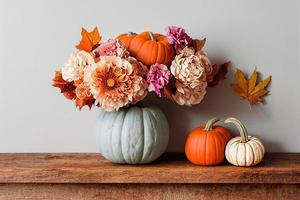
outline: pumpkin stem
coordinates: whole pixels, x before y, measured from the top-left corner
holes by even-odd
[[[134,35],[136,33],[132,32],[128,32],[128,35]]]
[[[152,41],[155,42],[157,41],[155,37],[154,36],[153,32],[150,31],[148,32]]]
[[[226,118],[225,123],[233,123],[238,129],[242,139],[242,142],[245,143],[249,141],[248,138],[248,133],[246,128],[243,123],[239,120],[235,118],[231,117],[227,119]]]
[[[220,121],[220,119],[216,117],[217,118],[210,119],[206,124],[204,130],[207,131],[211,131],[213,126],[216,122]]]

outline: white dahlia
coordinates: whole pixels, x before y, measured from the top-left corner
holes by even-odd
[[[63,64],[62,71],[62,76],[64,80],[69,82],[76,81],[80,79],[83,79],[85,69],[90,67],[95,64],[95,62],[93,56],[88,53],[84,51],[75,51],[75,52],[71,54],[68,60]]]
[[[176,81],[175,85],[176,89],[176,93],[172,96],[174,101],[180,105],[192,106],[193,105],[199,104],[203,99],[206,93],[207,82],[204,81],[199,83],[196,87],[192,88],[181,83],[182,82]]]
[[[171,72],[177,80],[178,80],[183,84],[192,88],[196,87],[204,81],[206,81],[207,73],[211,73],[212,71],[212,66],[208,58],[205,53],[201,51],[196,53],[194,49],[190,47],[187,47],[180,51],[180,53],[175,58],[172,63],[170,68]]]

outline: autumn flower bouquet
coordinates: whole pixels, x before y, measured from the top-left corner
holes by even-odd
[[[219,80],[223,78],[227,71],[227,63],[221,66],[213,65],[207,55],[203,50],[205,40],[192,39],[183,28],[172,26],[166,28],[166,36],[149,32],[138,34],[133,33],[123,34],[114,39],[103,41],[96,27],[92,32],[88,32],[83,28],[81,33],[82,38],[76,49],[62,66],[61,70],[57,71],[53,80],[53,86],[58,87],[67,99],[74,100],[79,109],[86,105],[90,108],[94,105],[108,111],[116,111],[123,107],[135,104],[145,98],[148,92],[154,92],[160,97],[164,97],[182,105],[192,106],[201,102],[206,93],[206,89],[208,85],[216,85]]]
[[[164,114],[156,107],[143,108],[131,107],[145,98],[149,92],[153,92],[160,97],[169,99],[180,105],[192,106],[200,103],[205,96],[207,86],[213,86],[226,76],[228,62],[222,65],[214,65],[203,50],[206,40],[192,39],[182,27],[168,26],[165,35],[149,32],[145,32],[138,34],[130,32],[120,35],[114,39],[103,41],[96,27],[91,33],[83,28],[81,34],[82,38],[74,51],[62,66],[61,70],[56,71],[52,85],[59,88],[67,99],[74,100],[78,108],[96,106],[101,108],[100,120],[98,128],[100,143],[106,141],[101,146],[100,152],[107,158],[115,162],[124,163],[143,163],[150,162],[158,157],[166,149],[168,138],[168,126]],[[124,138],[127,126],[128,130],[137,127],[133,134],[137,137],[124,146],[125,142],[118,139],[112,142],[107,140],[106,133],[120,135]],[[148,141],[151,136],[154,141]],[[106,145],[113,143],[113,147]],[[143,148],[142,153],[137,150]],[[120,127],[115,130],[111,127]],[[135,138],[131,134],[129,138]],[[121,152],[119,156],[116,152]],[[113,148],[122,148],[121,150]]]

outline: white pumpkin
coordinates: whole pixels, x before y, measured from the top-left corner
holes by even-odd
[[[234,118],[229,118],[225,120],[225,123],[233,123],[237,127],[239,131],[241,136],[232,138],[227,144],[225,150],[225,156],[228,161],[229,162],[234,165],[239,166],[252,166],[257,164],[261,162],[264,156],[265,150],[263,143],[257,138],[252,136],[248,136],[248,134],[245,126],[238,119]]]
[[[114,112],[109,112],[102,110],[101,111],[97,121],[97,127],[96,132],[97,138],[97,142],[99,146],[100,152],[105,158],[113,162],[117,163],[140,164],[152,162],[160,156],[166,150],[169,139],[169,128],[167,120],[163,112],[157,107],[143,107],[132,106],[134,107],[124,108]]]

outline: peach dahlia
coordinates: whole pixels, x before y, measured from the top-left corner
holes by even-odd
[[[89,84],[91,93],[95,99],[95,104],[104,109],[108,111],[116,111],[120,108],[127,105],[136,103],[138,101],[142,100],[146,96],[146,92],[147,88],[144,83],[143,78],[136,73],[135,73],[133,65],[125,59],[115,56],[101,56],[99,62],[92,67],[87,69],[85,76],[85,81]]]

